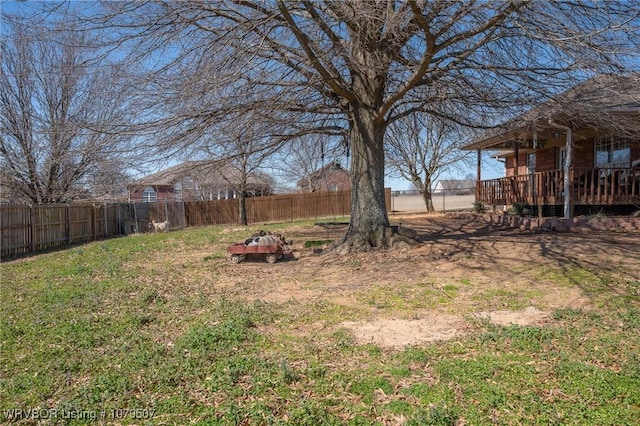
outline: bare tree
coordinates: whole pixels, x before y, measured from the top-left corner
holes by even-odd
[[[265,123],[268,121],[261,119],[256,114],[248,112],[221,126],[209,137],[205,150],[208,159],[218,159],[219,168],[225,171],[219,174],[236,192],[238,202],[239,224],[247,225],[246,199],[251,189],[261,191],[265,186],[273,187],[272,177],[261,170],[265,163],[280,148],[280,144],[269,139]]]
[[[124,139],[119,130],[127,115],[122,91],[115,90],[120,72],[105,59],[98,56],[86,34],[66,29],[64,23],[22,19],[2,14],[5,28],[2,33],[0,52],[2,60],[0,79],[0,160],[3,170],[3,190],[9,191],[11,201],[27,201],[35,203],[56,203],[81,198],[102,197],[106,194],[91,194],[92,178],[99,178],[104,183],[122,174],[121,157]]]
[[[277,170],[289,183],[288,189],[292,190],[301,185],[311,192],[315,190],[313,177],[315,173],[327,164],[337,162],[339,158],[345,155],[345,147],[343,142],[343,138],[331,138],[326,135],[316,134],[310,134],[295,139],[286,144],[277,154],[271,164],[271,168]]]
[[[386,139],[386,149],[389,167],[405,179],[411,182],[423,197],[427,213],[435,212],[432,199],[432,185],[441,173],[456,167],[461,167],[469,157],[469,152],[459,149],[467,139],[464,135],[461,127],[450,122],[431,117],[421,113],[417,113],[402,118],[394,122],[389,128]]]
[[[230,0],[226,1],[104,3],[106,14],[92,22],[112,28],[122,43],[132,42],[133,57],[140,58],[140,52],[149,52],[159,65],[152,70],[156,79],[169,87],[172,78],[192,81],[190,90],[175,93],[185,106],[175,116],[186,123],[183,134],[198,135],[200,127],[223,117],[228,110],[258,109],[270,111],[269,119],[293,125],[282,137],[289,140],[301,131],[347,128],[351,154],[352,192],[350,225],[337,250],[343,252],[390,246],[403,239],[391,231],[384,203],[385,137],[389,125],[405,116],[420,112],[465,126],[489,126],[597,72],[621,72],[637,65],[640,7],[634,2],[598,2],[506,0],[453,2],[414,0],[290,1]],[[245,89],[257,94],[261,101],[245,97]],[[212,102],[210,86],[215,85],[217,102]],[[187,76],[201,74],[209,78],[191,79]],[[168,56],[159,61],[160,51]]]

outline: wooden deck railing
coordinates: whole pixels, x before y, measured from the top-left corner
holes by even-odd
[[[570,187],[573,205],[607,205],[636,204],[640,203],[640,168],[571,168],[570,173]],[[564,170],[554,170],[550,171],[481,181],[477,183],[476,194],[477,201],[485,205],[508,205],[516,203],[525,203],[531,205],[561,205],[564,201]]]

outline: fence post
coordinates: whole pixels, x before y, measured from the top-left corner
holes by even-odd
[[[36,246],[35,241],[36,237],[35,222],[35,214],[33,205],[31,205],[30,208],[30,248],[31,252],[35,252],[36,250]]]
[[[97,234],[98,230],[97,221],[97,212],[95,204],[91,204],[91,211],[92,235],[92,239],[93,241],[97,240]]]
[[[350,196],[351,192],[349,191],[348,196],[347,193],[343,193],[341,198],[342,200],[341,204],[342,206],[342,215],[343,217],[347,216],[347,210],[348,212],[349,210],[349,215],[350,217]],[[348,210],[347,209],[348,206]]]
[[[121,203],[117,202],[119,203],[116,203],[116,225],[118,230],[117,234],[120,235],[120,234],[124,234],[124,226],[121,220],[121,213],[120,211],[121,207]]]
[[[71,229],[70,224],[71,226],[70,219],[70,208],[69,204],[65,204],[65,230],[66,242],[67,244],[71,244]]]
[[[139,232],[138,227],[138,223],[136,206],[135,201],[133,204],[132,202],[134,214],[135,228],[135,233],[138,234]]]
[[[182,201],[180,203],[182,211],[180,212],[182,213],[181,218],[181,227],[182,229],[186,229],[187,227],[186,210],[185,203],[186,202]]]
[[[168,209],[167,200],[165,197],[164,202],[165,217],[166,225],[166,231],[169,231],[170,229],[169,216]]]
[[[105,238],[108,237],[108,204],[106,203],[104,203],[104,236]]]

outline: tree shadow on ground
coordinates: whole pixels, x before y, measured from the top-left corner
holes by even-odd
[[[532,277],[544,275],[545,272],[554,272],[556,279],[578,286],[587,292],[598,286],[619,293],[621,284],[640,281],[640,232],[594,232],[586,233],[564,232],[532,232],[487,223],[481,217],[422,217],[408,218],[404,223],[418,232],[417,238],[423,245],[415,251],[421,251],[432,258],[464,262],[464,266],[480,272],[502,272],[506,279],[514,273],[525,274],[530,272]]]

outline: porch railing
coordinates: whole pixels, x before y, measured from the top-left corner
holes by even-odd
[[[476,200],[485,205],[508,205],[518,203],[533,205],[561,205],[564,201],[564,173],[562,169],[544,172],[481,181],[477,183],[476,194]],[[640,203],[640,168],[571,168],[570,173],[570,187],[573,205],[595,205],[636,204]]]

